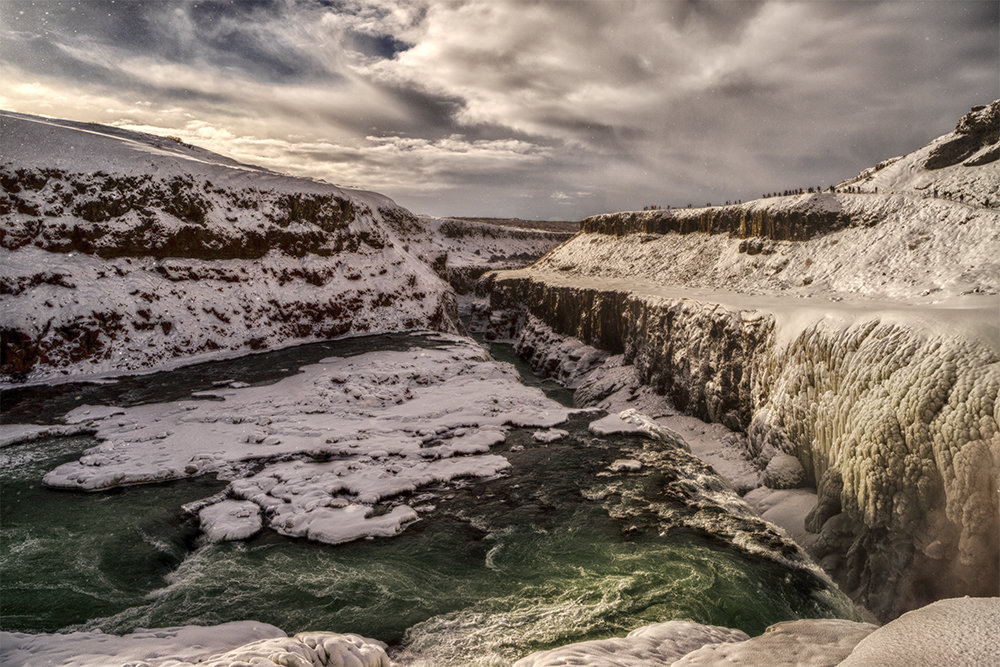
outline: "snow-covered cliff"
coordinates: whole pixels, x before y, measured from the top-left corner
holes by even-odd
[[[440,222],[421,220],[381,195],[283,175],[235,161],[175,140],[108,127],[2,112],[0,120],[0,369],[5,378],[30,379],[143,369],[197,356],[228,354],[344,335],[414,329],[459,330],[454,293],[443,279],[481,257],[483,267],[509,266],[509,257],[536,257],[563,238],[542,232],[501,230],[499,243],[471,242],[442,232]],[[476,225],[455,223],[468,237]]]
[[[996,208],[1000,186],[1000,101],[964,116],[954,132],[913,153],[837,186],[836,191],[765,199],[741,205],[708,209],[611,214],[584,220],[582,232],[527,269],[490,274],[479,289],[490,293],[494,334],[520,340],[520,348],[545,371],[570,378],[581,362],[581,353],[560,357],[536,348],[551,345],[537,330],[539,325],[621,357],[643,385],[667,396],[677,409],[740,432],[746,455],[763,473],[778,456],[794,456],[804,469],[799,483],[817,487],[819,501],[802,528],[812,530],[814,551],[846,590],[884,619],[940,597],[957,594],[997,595],[1000,590],[1000,318],[1000,211]],[[590,386],[581,394],[592,401],[603,397]]]

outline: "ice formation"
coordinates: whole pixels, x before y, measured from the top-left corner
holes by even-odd
[[[592,667],[644,667],[658,665],[668,665],[703,645],[742,641],[749,638],[744,632],[715,626],[708,626],[686,621],[671,621],[637,628],[624,638],[615,638],[577,643],[545,651],[536,652],[517,661],[513,667],[559,667],[577,665]]]
[[[384,643],[357,635],[325,632],[303,632],[290,637],[276,627],[263,623],[244,621],[211,626],[188,626],[142,630],[123,636],[107,635],[98,631],[61,634],[31,634],[0,632],[0,657],[7,667],[58,664],[68,667],[104,667],[110,664],[126,664],[138,667],[232,667],[238,665],[283,665],[287,667],[391,667]]]
[[[1000,243],[1000,100],[963,118],[956,130],[911,155],[882,164],[831,191],[772,198],[729,207],[610,214],[583,220],[583,231],[527,269],[489,274],[477,289],[490,297],[490,309],[476,318],[497,337],[514,340],[535,369],[574,387],[579,404],[631,403],[662,426],[674,410],[729,428],[766,485],[776,488],[814,487],[817,506],[802,523],[814,534],[813,549],[846,590],[884,619],[943,596],[959,594],[995,595],[1000,589],[1000,400],[1000,330],[997,326]],[[744,467],[737,485],[745,491],[760,485]],[[731,469],[741,468],[717,453],[713,461]],[[611,429],[615,417],[594,426]]]
[[[464,477],[492,477],[510,466],[504,457],[488,453],[491,447],[503,441],[511,423],[548,428],[565,420],[569,411],[544,397],[540,390],[523,387],[512,367],[494,362],[485,350],[467,338],[439,337],[435,347],[326,359],[272,385],[221,389],[199,395],[219,400],[190,400],[99,411],[84,405],[67,415],[70,422],[87,413],[99,416],[88,423],[102,443],[45,475],[44,484],[59,488],[94,490],[216,473],[232,480],[226,492],[192,505],[209,540],[243,539],[266,525],[279,533],[337,544],[366,536],[393,536],[418,518],[414,509],[393,500],[424,486]]]

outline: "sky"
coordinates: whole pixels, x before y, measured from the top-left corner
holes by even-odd
[[[836,183],[883,159],[912,151],[951,129],[968,108],[1000,98],[1000,1],[751,0],[587,1],[429,0],[0,0],[0,109],[108,124],[166,135],[248,162],[292,174],[382,192],[416,213],[573,220],[600,212],[753,199],[766,192]]]

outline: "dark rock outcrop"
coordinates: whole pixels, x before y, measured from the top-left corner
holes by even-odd
[[[673,232],[683,234],[699,232],[714,234],[726,234],[742,238],[763,237],[775,240],[805,240],[851,225],[851,217],[841,210],[838,200],[831,194],[816,194],[797,196],[793,202],[785,204],[780,197],[772,201],[692,209],[676,209],[604,214],[582,220],[582,232],[621,235],[636,233],[664,234]]]
[[[924,164],[925,169],[933,170],[951,166],[969,158],[986,146],[1000,142],[1000,100],[988,106],[977,107],[961,118],[956,127],[953,138],[942,143],[933,149]],[[969,162],[966,166],[981,166],[1000,158],[1000,146]]]

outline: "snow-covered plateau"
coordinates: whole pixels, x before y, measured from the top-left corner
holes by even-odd
[[[460,331],[455,295],[444,279],[463,285],[484,269],[507,267],[536,258],[566,235],[457,221],[420,219],[381,195],[283,175],[234,161],[176,140],[112,128],[0,111],[0,372],[8,379],[49,380],[60,377],[143,370],[198,358],[235,354],[339,336],[418,329]]]
[[[787,520],[791,529],[855,599],[886,620],[933,600],[958,595],[999,595],[1000,584],[1000,250],[1000,101],[970,111],[952,132],[909,155],[887,161],[827,191],[768,198],[733,206],[608,214],[583,220],[581,233],[526,269],[488,274],[477,288],[490,299],[489,309],[477,313],[476,325],[499,339],[513,340],[535,369],[576,388],[577,404],[646,409],[666,425],[683,413],[725,427],[731,446],[708,452],[744,492],[762,484],[785,490],[781,499],[759,491],[753,497]]]

